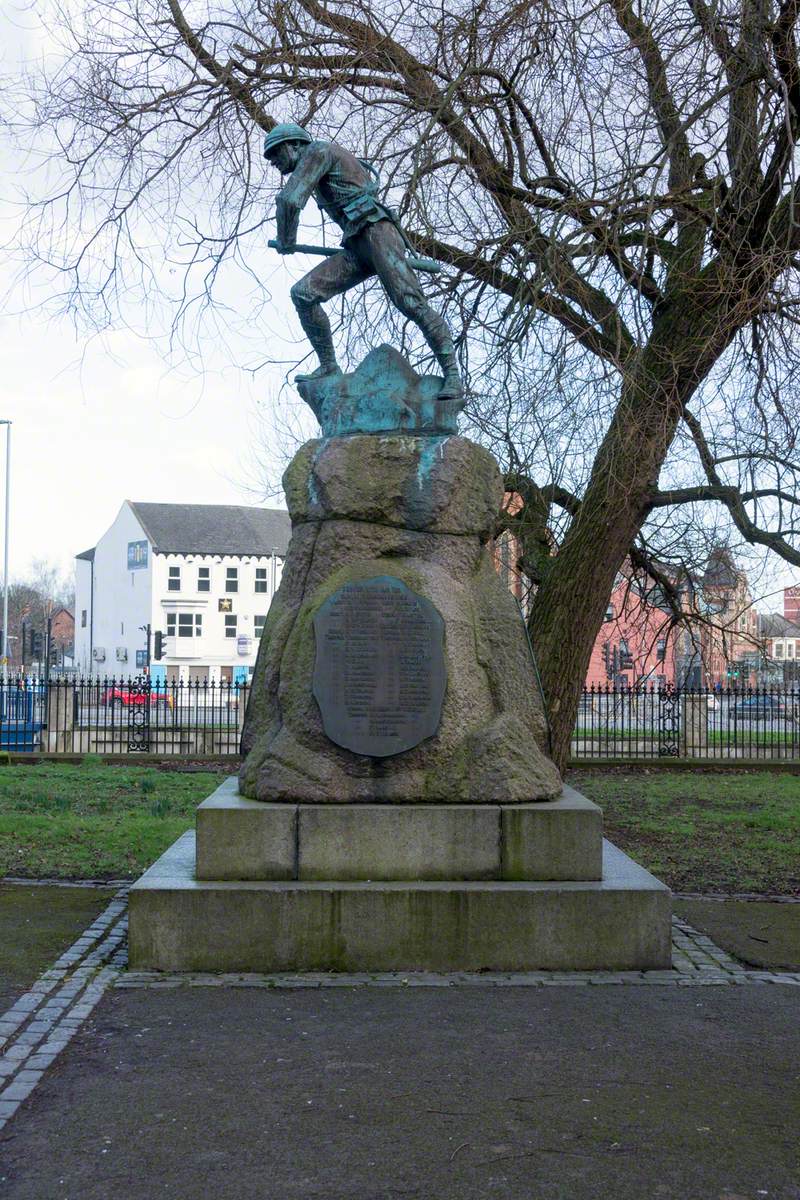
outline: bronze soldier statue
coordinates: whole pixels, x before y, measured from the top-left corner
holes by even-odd
[[[297,377],[300,382],[339,373],[330,324],[321,304],[377,274],[395,308],[418,325],[445,375],[439,396],[442,401],[462,401],[463,389],[451,335],[446,322],[427,302],[412,265],[415,260],[406,256],[409,246],[394,212],[376,198],[380,179],[373,167],[334,142],[315,141],[303,127],[289,123],[276,126],[265,138],[264,157],[288,179],[277,198],[277,249],[282,253],[295,253],[300,214],[312,193],[320,208],[342,228],[342,246],[291,288],[291,296],[303,328],[321,364],[312,374]]]

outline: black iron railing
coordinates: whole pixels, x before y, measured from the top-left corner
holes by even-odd
[[[725,759],[800,759],[800,688],[661,689],[651,688],[629,689],[594,687],[582,692],[571,748],[572,756],[577,759],[650,759],[675,757]]]
[[[163,756],[201,757],[238,756],[249,686],[246,682],[191,681],[153,684],[147,677],[95,679],[52,678],[14,678],[0,685],[0,750],[60,754],[151,754]],[[581,760],[679,758],[774,760],[800,760],[800,685],[780,688],[721,689],[591,688],[583,690],[571,745],[572,758]]]
[[[73,754],[125,754],[148,753],[167,756],[202,757],[237,754],[249,688],[248,683],[204,680],[164,683],[141,676],[127,679],[15,678],[0,686],[0,749],[12,752],[37,752]]]

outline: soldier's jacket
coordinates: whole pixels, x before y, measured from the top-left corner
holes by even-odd
[[[304,149],[299,162],[280,192],[277,202],[277,235],[280,242],[290,245],[296,241],[300,213],[312,194],[318,205],[343,230],[343,242],[356,235],[367,225],[382,220],[389,220],[397,226],[397,218],[393,211],[376,199],[379,182],[377,173],[343,147],[331,142],[314,141]]]

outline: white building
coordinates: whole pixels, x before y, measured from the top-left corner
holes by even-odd
[[[290,518],[286,511],[237,506],[124,502],[115,520],[94,548],[76,556],[75,665],[84,675],[127,677],[141,673],[147,664],[147,628],[151,635],[150,677],[154,683],[204,680],[237,682],[251,675],[268,608],[280,580],[290,535]],[[166,653],[160,662],[154,659],[156,631],[164,634]]]

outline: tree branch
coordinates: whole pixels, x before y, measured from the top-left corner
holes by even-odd
[[[727,507],[735,526],[746,540],[752,544],[762,545],[774,551],[787,562],[800,566],[800,552],[788,543],[779,533],[763,530],[752,520],[746,511],[742,497],[737,489],[731,489],[724,485],[716,469],[713,455],[697,418],[684,407],[683,419],[693,438],[701,463],[712,486],[720,490],[719,498]]]
[[[727,504],[737,499],[746,502],[758,499],[773,498],[792,504],[800,504],[800,496],[774,488],[758,489],[742,492],[733,485],[711,484],[654,493],[648,503],[650,508],[655,508],[707,501],[719,501]]]
[[[257,125],[268,132],[278,123],[256,101],[248,85],[236,79],[233,74],[233,64],[223,65],[207,50],[202,41],[189,25],[178,0],[168,0],[169,8],[176,28],[181,38],[196,60],[217,82],[225,86],[233,99],[240,103]]]

